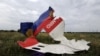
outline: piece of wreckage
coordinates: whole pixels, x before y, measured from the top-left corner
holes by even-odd
[[[54,11],[50,6],[49,9],[41,15],[37,21],[33,23],[21,23],[21,31],[24,35],[25,34],[29,35],[28,38],[27,37],[25,41],[18,41],[18,44],[23,48],[27,49],[32,50],[43,53],[47,53],[50,52],[48,53],[61,54],[73,54],[78,51],[84,51],[84,50],[88,51],[90,47],[90,46],[87,45],[91,42],[86,41],[82,39],[83,40],[78,40],[76,41],[75,39],[69,40],[64,36],[64,30],[65,26],[64,21],[61,17],[57,18],[53,17],[53,13]],[[40,31],[41,33],[42,28],[43,29],[47,32],[46,33],[50,34],[48,35],[51,36],[52,39],[56,41],[60,41],[60,43],[58,44],[47,44],[39,42],[36,38],[36,36],[37,36]],[[27,30],[30,29],[31,29],[31,34],[27,34]]]

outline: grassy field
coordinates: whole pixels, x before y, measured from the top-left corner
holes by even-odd
[[[18,40],[25,40],[26,38],[23,34],[16,32],[0,32],[0,56],[32,56],[33,51],[27,50],[24,49],[20,47],[17,43]],[[51,56],[100,56],[100,33],[65,33],[65,36],[69,39],[74,39],[74,38],[78,40],[80,39],[84,39],[91,42],[90,47],[92,47],[88,50],[90,51],[77,52],[76,54],[70,55],[67,54],[59,55],[52,54]],[[40,33],[37,37],[37,39],[41,42],[51,44],[49,43],[54,43],[54,42],[50,37],[48,34],[44,33]]]

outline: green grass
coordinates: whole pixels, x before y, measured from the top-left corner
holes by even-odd
[[[26,39],[26,38],[23,34],[16,32],[0,32],[0,56],[31,56],[32,52],[33,51],[27,50],[26,50],[20,47],[17,43],[18,40],[22,40],[22,41]],[[65,36],[69,39],[74,39],[74,38],[78,40],[80,39],[84,39],[91,42],[89,51],[85,51],[77,53],[72,55],[64,54],[61,56],[100,56],[99,52],[100,54],[99,50],[100,52],[100,33],[65,33]],[[48,34],[44,33],[40,33],[37,37],[37,39],[41,42],[51,44],[49,43],[54,43],[53,39],[51,38],[50,37]],[[56,55],[52,55],[50,56],[54,56]]]

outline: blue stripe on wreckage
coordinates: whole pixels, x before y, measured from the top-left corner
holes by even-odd
[[[40,16],[38,20],[33,24],[32,29],[35,30],[36,30],[41,23],[48,17],[49,17],[51,11],[54,11],[50,6],[49,9],[42,14]]]

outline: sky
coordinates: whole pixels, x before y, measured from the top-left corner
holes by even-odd
[[[55,11],[54,15],[57,17],[62,17],[65,22],[65,31],[68,32],[100,32],[100,24],[99,26],[100,22],[100,0],[0,0],[0,30],[18,30],[20,27],[20,23],[23,22],[35,22],[43,12],[47,10],[50,5]]]

